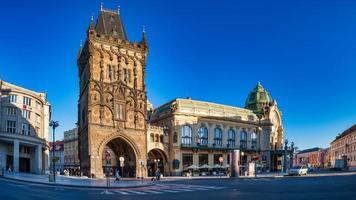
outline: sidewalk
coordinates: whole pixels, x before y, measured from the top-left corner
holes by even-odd
[[[41,175],[22,173],[13,173],[5,172],[4,177],[0,177],[1,178],[24,181],[25,182],[44,184],[51,185],[66,186],[73,187],[77,187],[100,188],[107,188],[107,181],[105,178],[99,179],[95,179],[83,177],[69,176],[57,175],[55,183],[49,181],[49,175]],[[131,179],[118,182],[114,182],[114,178],[110,178],[110,188],[124,188],[141,187],[153,185],[153,182],[135,180]]]

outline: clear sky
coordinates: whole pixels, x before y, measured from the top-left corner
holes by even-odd
[[[190,97],[195,99],[242,107],[249,92],[259,80],[278,103],[283,115],[285,137],[295,142],[300,149],[318,146],[327,147],[330,141],[339,133],[356,123],[356,1],[328,0],[269,1],[261,0],[241,1],[237,0],[203,1],[182,0],[176,1],[158,0],[150,1],[122,0],[118,1],[104,0],[104,6],[113,9],[120,5],[121,13],[129,39],[134,42],[140,40],[142,24],[146,26],[150,49],[147,68],[147,87],[149,99],[156,107],[172,99]],[[19,1],[2,1],[0,8],[0,79],[34,90],[46,92],[52,107],[52,118],[60,122],[58,138],[62,137],[63,131],[73,128],[77,119],[78,81],[78,73],[76,61],[80,40],[84,40],[91,15],[97,16],[101,1],[85,0],[67,1],[63,0]]]

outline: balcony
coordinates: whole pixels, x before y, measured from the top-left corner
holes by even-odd
[[[237,145],[233,146],[232,146],[228,144],[219,145],[213,144],[203,145],[199,143],[195,143],[193,144],[181,144],[181,148],[184,149],[200,150],[217,151],[222,151],[237,150],[239,149]]]

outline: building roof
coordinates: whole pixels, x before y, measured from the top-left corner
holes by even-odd
[[[312,152],[323,151],[324,149],[319,147],[315,147],[315,148],[306,149],[298,152],[298,154],[308,153]]]
[[[331,143],[335,142],[335,141],[348,135],[354,132],[356,132],[356,124],[355,124],[349,128],[337,136],[336,137]]]
[[[245,108],[249,109],[255,112],[256,113],[260,113],[262,110],[264,108],[272,103],[272,99],[266,89],[265,90],[259,81],[258,83],[255,87],[249,94],[246,99],[245,104]]]
[[[153,118],[159,118],[163,116],[171,113],[182,114],[186,114],[203,117],[217,117],[222,118],[226,117],[246,121],[253,121],[257,119],[257,116],[250,110],[242,108],[209,102],[193,100],[191,98],[183,99],[177,98],[155,109],[153,113]]]
[[[124,26],[119,13],[119,10],[117,11],[110,10],[106,8],[102,8],[96,22],[95,31],[99,34],[104,35],[109,37],[110,36],[114,38],[123,40],[127,40],[127,37]]]
[[[64,141],[58,141],[54,142],[55,144],[55,151],[63,151],[64,149]],[[49,142],[50,150],[51,152],[53,147],[53,142]]]

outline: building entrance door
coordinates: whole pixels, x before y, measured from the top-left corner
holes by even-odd
[[[24,158],[20,157],[19,160],[19,171],[22,172],[26,173],[30,173],[30,158]]]

